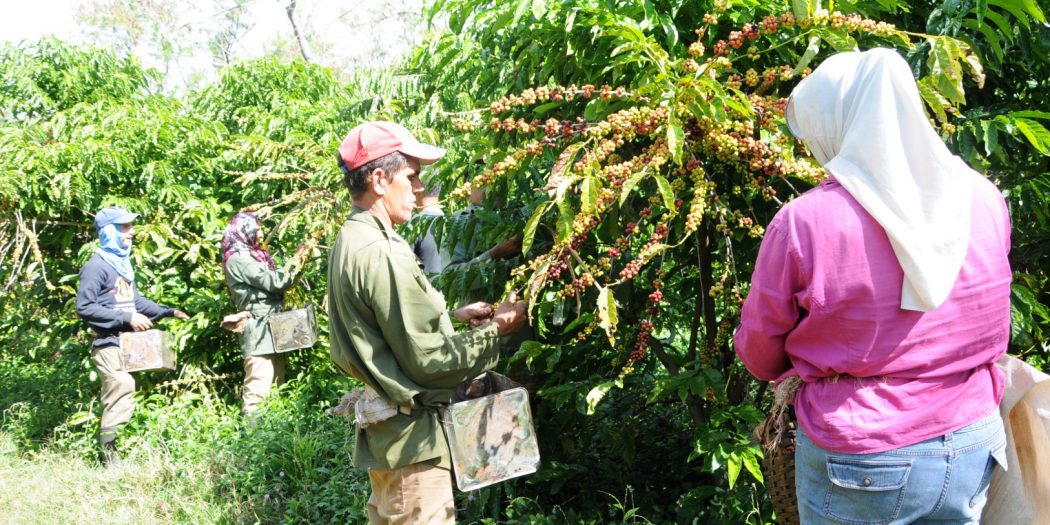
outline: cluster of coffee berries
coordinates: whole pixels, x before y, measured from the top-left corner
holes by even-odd
[[[702,137],[700,148],[707,159],[715,159],[742,172],[765,176],[767,178],[778,178],[795,172],[791,171],[798,167],[798,163],[788,163],[780,152],[772,148],[766,143],[732,129],[733,124],[723,124],[712,126]],[[766,196],[771,197],[775,196],[775,192]]]
[[[733,214],[736,220],[737,227],[746,231],[748,236],[754,238],[760,238],[764,235],[765,229],[760,225],[755,223],[751,217],[745,216],[740,212],[738,211]]]
[[[560,120],[550,118],[543,122],[543,130],[545,134],[544,141],[545,145],[552,146],[556,144],[558,140],[575,136],[589,131],[593,126],[587,122],[582,117],[578,117],[574,120]]]
[[[460,132],[470,132],[475,130],[477,126],[474,122],[464,119],[452,119],[452,125],[454,129]]]
[[[764,16],[759,23],[749,22],[729,32],[726,38],[717,40],[712,47],[713,57],[726,58],[734,51],[755,61],[759,58],[758,48],[753,46],[743,49],[747,42],[757,40],[762,34],[771,37],[779,31],[789,31],[797,26],[802,29],[813,27],[827,27],[853,32],[865,32],[881,38],[904,35],[891,24],[864,18],[857,14],[846,15],[838,11],[830,13],[825,10],[817,10],[813,16],[798,22],[792,13],[785,13],[779,16],[771,15]],[[759,85],[758,79],[762,80],[762,85],[768,84],[779,78],[783,81],[790,80],[793,76],[793,68],[785,66],[765,70],[760,76],[735,74],[728,79],[727,86],[738,90],[743,82],[752,87]],[[702,21],[709,27],[718,24],[716,15],[707,14]],[[702,37],[707,27],[696,30],[698,37]]]
[[[685,226],[685,234],[690,234],[698,229],[706,209],[706,198],[715,183],[706,180],[706,174],[702,167],[698,166],[691,170],[690,178],[693,180],[693,193],[689,211],[686,217]]]
[[[776,130],[778,126],[778,117],[783,118],[786,105],[786,98],[780,97],[766,97],[753,93],[748,96],[750,103],[758,118],[758,124],[760,128],[771,130]],[[753,135],[754,129],[753,124],[749,130],[737,130],[743,135]]]
[[[515,132],[524,134],[535,132],[539,124],[539,120],[527,121],[522,118],[520,119],[508,118],[501,120],[498,118],[492,118],[489,124],[489,128],[493,131],[498,131],[502,129],[504,132],[511,133]]]
[[[497,179],[518,168],[527,157],[540,154],[543,150],[543,145],[536,141],[532,141],[512,152],[496,163],[490,168],[486,168],[483,172],[450,193],[451,197],[457,199],[466,199],[473,189],[485,187]]]
[[[560,121],[557,119],[549,118],[544,123],[544,133],[549,136],[554,136],[559,134],[559,132],[568,127],[567,132],[572,133],[572,123],[569,121]]]
[[[690,57],[697,58],[703,56],[705,51],[705,47],[702,42],[699,40],[690,44],[687,51]]]
[[[604,176],[614,187],[618,187],[634,173],[643,166],[645,156],[640,154],[627,161],[619,163],[610,163],[603,167],[602,172]]]
[[[744,37],[744,33],[741,31],[731,31],[728,37],[727,41],[729,46],[734,49],[738,49],[743,46],[745,42]]]
[[[725,40],[718,40],[713,47],[712,52],[715,57],[723,57],[729,55],[728,46]]]
[[[593,274],[589,272],[584,272],[580,277],[573,279],[563,290],[565,295],[570,297],[575,296],[583,291],[587,288],[595,285],[595,278]]]
[[[743,78],[743,82],[748,86],[753,87],[757,86],[760,80],[760,77],[758,73],[755,69],[752,68],[747,70]]]
[[[617,136],[611,139],[605,138],[599,140],[597,145],[593,149],[586,152],[575,164],[573,168],[575,172],[580,173],[593,164],[599,164],[603,162],[621,146],[626,142],[622,136]]]
[[[653,286],[653,291],[648,295],[647,314],[651,316],[657,316],[660,312],[660,307],[664,297],[662,290],[663,281],[658,278],[653,280],[652,284]]]
[[[743,282],[737,284],[732,287],[730,291],[732,302],[726,305],[734,307],[738,310],[742,305],[750,287],[750,283]]]
[[[590,216],[583,214],[579,214],[574,222],[574,233],[569,244],[572,250],[578,250],[588,238],[591,230],[600,223],[600,219],[596,216]]]
[[[34,263],[26,267],[14,267],[11,273],[22,273],[24,279],[22,283],[28,285],[32,283],[35,276],[34,265],[42,268],[45,262],[39,244],[39,234],[25,224],[18,224],[14,229],[13,233],[5,235],[3,240],[13,236],[14,247],[12,261],[18,261],[24,256],[31,254]],[[56,289],[55,285],[42,273],[42,278],[47,289],[52,291]],[[25,252],[25,247],[29,247],[29,252]],[[16,278],[12,274],[12,279]]]
[[[494,115],[498,115],[519,107],[529,106],[550,101],[571,101],[578,97],[587,100],[593,98],[596,93],[603,100],[622,99],[634,97],[633,93],[621,86],[613,87],[606,85],[599,87],[590,84],[579,87],[574,84],[569,86],[561,86],[557,85],[529,88],[516,95],[505,96],[491,103],[488,110]],[[643,97],[639,100],[647,100]]]
[[[642,149],[639,154],[624,162],[608,164],[601,169],[606,179],[610,181],[613,187],[620,187],[624,181],[647,166],[655,172],[666,163],[670,155],[665,141],[661,139],[649,146]]]
[[[537,272],[541,266],[547,265],[549,261],[554,261],[554,265],[561,259],[562,255],[549,252],[548,253],[540,255],[518,266],[511,271],[511,276],[516,279],[524,279],[531,272]]]
[[[650,293],[648,297],[649,301],[655,305],[657,305],[661,302],[663,298],[663,294],[661,290],[654,285],[654,291]]]
[[[648,240],[640,249],[637,257],[630,261],[625,266],[619,273],[619,277],[621,282],[627,281],[637,276],[642,266],[648,263],[651,258],[656,254],[661,241],[666,238],[669,232],[669,227],[665,224],[659,224],[654,229]],[[629,244],[628,236],[634,233],[637,228],[636,223],[629,223],[625,230],[627,235],[617,240],[617,247],[626,248]]]
[[[641,268],[641,264],[636,260],[632,260],[626,264],[624,268],[619,272],[619,277],[621,281],[627,281],[637,276]]]
[[[752,41],[756,39],[761,35],[759,26],[754,23],[746,23],[742,28],[742,32],[744,36],[747,40]]]
[[[562,272],[567,269],[567,262],[563,259],[552,264],[548,270],[547,274],[547,278],[553,280],[560,279]]]
[[[651,342],[654,325],[650,320],[642,320],[640,327],[633,349],[627,361],[632,363],[643,359]]]
[[[775,33],[778,29],[778,18],[774,15],[766,15],[762,20],[761,26],[762,32],[768,35]]]
[[[860,14],[853,13],[847,15],[837,11],[829,13],[826,9],[817,9],[813,15],[800,21],[796,19],[792,13],[785,13],[779,16],[769,15],[763,18],[760,26],[753,23],[748,23],[742,26],[740,33],[744,37],[752,40],[758,37],[757,30],[767,35],[771,35],[782,29],[790,30],[797,25],[802,29],[827,26],[836,29],[844,29],[849,32],[867,32],[879,37],[888,37],[899,33],[893,24],[863,18]]]
[[[590,127],[587,132],[587,136],[596,138],[609,135],[618,136],[625,140],[630,141],[637,137],[651,134],[669,118],[669,109],[664,107],[634,106],[629,108],[612,113],[602,122]]]
[[[587,324],[580,332],[576,334],[576,340],[579,342],[583,342],[593,334],[593,333],[599,326],[597,322],[593,322]]]

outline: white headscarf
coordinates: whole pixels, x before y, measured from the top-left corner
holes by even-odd
[[[864,52],[843,52],[827,59],[792,91],[786,116],[793,133],[805,142],[818,161],[884,228],[904,273],[901,309],[930,312],[940,306],[951,292],[969,245],[973,183],[979,175],[951,153],[937,135],[924,112],[916,83],[905,60],[891,49],[874,49]]]

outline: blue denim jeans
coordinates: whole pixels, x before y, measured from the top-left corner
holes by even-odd
[[[953,432],[908,446],[874,454],[844,454],[828,452],[813,443],[799,427],[796,437],[796,493],[802,524],[894,525],[899,524],[977,524],[986,501],[991,475],[997,463],[1005,466],[1005,435],[1001,416],[996,412],[991,415]]]

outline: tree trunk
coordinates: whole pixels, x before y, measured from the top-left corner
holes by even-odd
[[[297,0],[291,0],[285,8],[286,13],[293,30],[302,58],[307,62],[311,62],[308,49],[308,45],[295,19],[294,14],[297,4]]]

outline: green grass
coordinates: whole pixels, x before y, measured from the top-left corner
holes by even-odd
[[[0,395],[0,524],[203,524],[366,523],[365,504],[368,494],[367,473],[351,467],[352,438],[347,421],[326,413],[348,386],[345,381],[294,381],[273,394],[258,414],[256,425],[250,428],[240,414],[233,386],[202,377],[165,388],[141,389],[136,395],[137,406],[131,421],[121,429],[118,446],[125,461],[115,469],[99,467],[95,438],[98,422],[97,392],[90,383],[80,385],[60,406],[47,392],[49,385],[62,385],[58,378],[74,376],[65,366],[56,363],[0,365],[0,378],[13,379],[17,389]]]
[[[107,469],[74,453],[46,450],[23,454],[18,453],[12,438],[7,433],[0,433],[0,510],[0,524],[22,525],[85,524],[167,524],[176,523],[197,524],[220,523],[229,512],[228,505],[214,498],[214,485],[206,465],[175,465],[169,453],[150,447],[139,447],[119,466]]]

